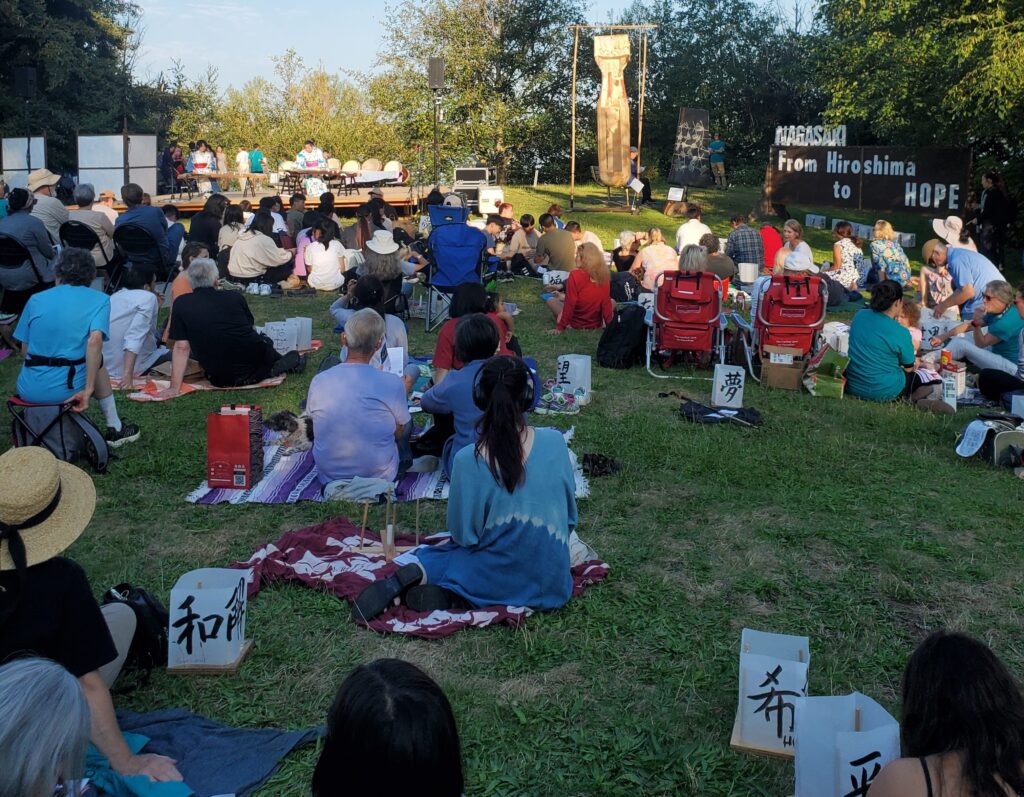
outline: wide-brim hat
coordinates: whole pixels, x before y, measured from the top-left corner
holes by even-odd
[[[379,230],[374,232],[372,238],[366,242],[367,248],[376,253],[384,255],[394,253],[399,249],[399,245],[395,241],[392,233],[386,230]]]
[[[963,230],[963,223],[962,219],[956,216],[949,216],[944,219],[932,219],[932,229],[939,238],[950,244],[955,244],[958,242]]]
[[[792,252],[784,259],[784,269],[791,271],[806,271],[812,273],[818,273],[820,269],[811,260],[801,253],[796,252]]]
[[[6,537],[0,543],[0,572],[17,568],[11,556],[8,535],[19,534],[24,546],[28,568],[62,554],[82,533],[92,518],[96,502],[95,488],[91,477],[79,468],[59,460],[44,448],[31,446],[9,450],[0,456],[0,478],[5,486],[0,493],[0,536]]]
[[[37,190],[41,187],[54,185],[60,180],[60,176],[53,173],[47,169],[43,168],[34,171],[29,174],[27,181],[27,186],[29,191],[33,192]]]
[[[116,199],[116,194],[111,190],[107,189],[99,192],[99,198],[102,199],[110,198],[111,199]]]
[[[378,196],[382,198],[384,197],[383,190],[379,187],[373,187],[369,192],[369,196]]]

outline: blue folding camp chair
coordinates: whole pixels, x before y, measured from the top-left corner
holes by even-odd
[[[426,298],[425,331],[430,332],[446,320],[452,294],[460,284],[482,281],[481,269],[486,249],[486,237],[482,231],[454,219],[467,213],[464,208],[430,206],[431,218],[434,225],[428,240],[430,251],[430,268]],[[443,221],[440,225],[434,222],[434,207],[438,207],[452,217],[452,221]],[[435,296],[441,300],[440,312],[434,313]]]

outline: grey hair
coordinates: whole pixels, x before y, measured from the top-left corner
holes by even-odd
[[[378,343],[385,333],[385,324],[384,320],[377,311],[371,308],[365,308],[356,312],[346,321],[344,331],[348,350],[365,356],[373,355]]]
[[[993,297],[1007,305],[1013,305],[1016,294],[1014,289],[1008,282],[1001,280],[993,280],[986,285],[984,291],[993,295]]]
[[[75,677],[61,666],[47,659],[25,658],[0,666],[0,797],[52,797],[55,785],[64,785],[66,794],[75,797],[81,793],[73,783],[81,779],[84,773],[85,754],[90,731],[90,712],[83,690]]]
[[[680,271],[695,272],[699,272],[705,269],[707,253],[706,247],[691,244],[684,247],[679,256],[678,267]]]
[[[217,264],[210,258],[195,258],[190,262],[187,272],[188,281],[193,289],[214,286],[219,276]]]
[[[61,284],[89,287],[96,276],[96,264],[90,251],[84,249],[71,247],[62,250],[57,260],[54,271]]]
[[[380,254],[364,246],[362,252],[364,261],[359,267],[359,276],[375,276],[383,282],[387,282],[402,275],[400,255],[400,250],[389,254]]]
[[[89,183],[80,183],[75,189],[73,193],[73,197],[76,204],[81,208],[91,206],[95,201],[95,190],[93,185]]]
[[[620,246],[627,248],[633,244],[636,239],[636,232],[625,230],[619,233]]]

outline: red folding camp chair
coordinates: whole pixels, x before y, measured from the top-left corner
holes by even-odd
[[[825,321],[827,306],[827,286],[819,275],[807,275],[803,276],[783,275],[773,276],[769,285],[760,298],[756,314],[748,325],[734,315],[744,334],[743,340],[748,369],[752,377],[759,381],[759,374],[754,372],[754,353],[759,360],[763,359],[764,346],[774,346],[798,349],[806,356],[818,348],[820,334]]]
[[[669,363],[679,352],[691,361],[704,367],[710,365],[717,354],[719,362],[724,362],[724,341],[723,328],[725,319],[722,313],[722,282],[711,272],[689,272],[667,271],[659,275],[655,285],[655,298],[646,351],[647,370],[657,376],[651,369],[652,354],[663,355]]]

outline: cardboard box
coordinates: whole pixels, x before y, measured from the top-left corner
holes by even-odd
[[[775,346],[764,346],[763,351],[761,381],[762,386],[797,391],[801,389],[802,379],[806,362],[805,354],[798,348]]]
[[[803,384],[812,395],[825,397],[842,398],[846,381],[844,375],[845,368],[849,365],[850,358],[826,345],[808,363],[806,373],[803,379]]]

